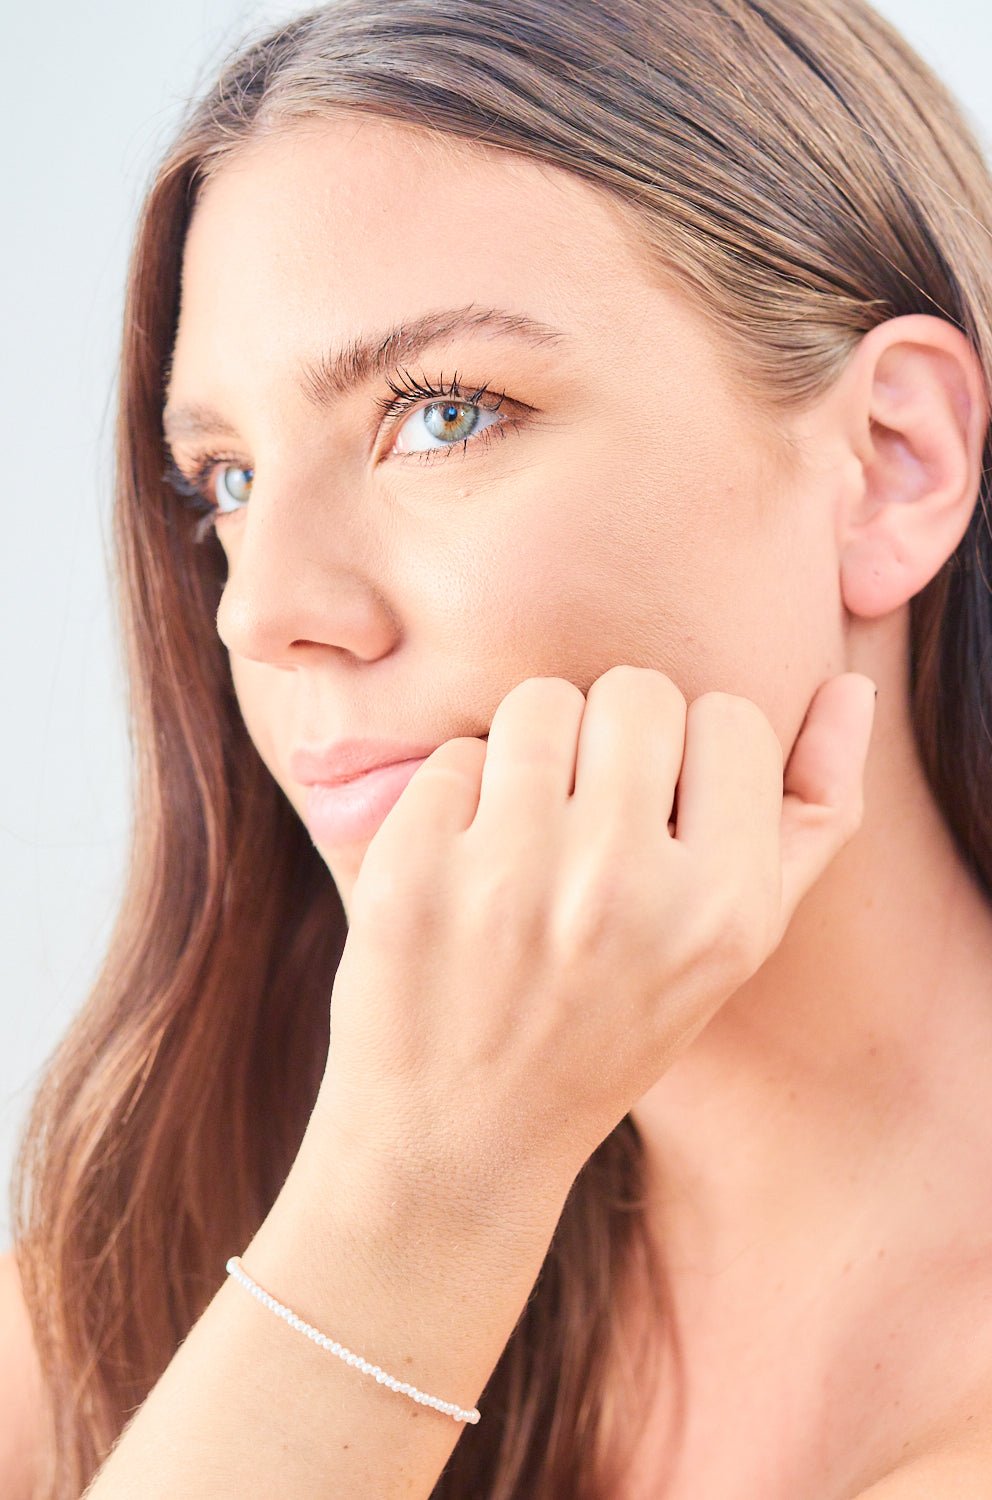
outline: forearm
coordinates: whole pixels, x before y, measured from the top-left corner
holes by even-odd
[[[156,1500],[181,1494],[185,1500],[270,1500],[329,1500],[357,1495],[426,1500],[463,1432],[464,1423],[376,1382],[294,1329],[227,1276],[87,1490],[85,1500]],[[479,1217],[446,1212],[396,1184],[370,1183],[367,1193],[349,1190],[330,1212],[330,1186],[297,1169],[253,1240],[240,1251],[245,1270],[261,1287],[307,1322],[399,1380],[467,1409],[476,1404],[524,1308],[564,1205],[565,1190],[547,1194],[524,1215],[500,1215],[498,1202]]]

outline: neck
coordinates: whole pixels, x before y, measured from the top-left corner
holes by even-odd
[[[869,1245],[947,1252],[956,1245],[965,1257],[992,1232],[992,1212],[983,1209],[992,1159],[992,1123],[986,1103],[992,1068],[992,905],[953,843],[919,764],[904,698],[882,684],[866,776],[864,821],[800,905],[781,945],[746,985],[736,992],[631,1112],[644,1140],[658,1245],[676,1300],[691,1306],[694,1292],[712,1301],[717,1277],[738,1290],[759,1266],[778,1283],[791,1267],[806,1267],[813,1278],[829,1256],[841,1263]]]

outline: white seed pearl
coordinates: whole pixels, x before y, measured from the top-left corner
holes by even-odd
[[[238,1256],[231,1256],[226,1263],[226,1271],[259,1301],[292,1327],[304,1333],[310,1340],[350,1365],[374,1376],[377,1382],[405,1395],[420,1404],[454,1416],[460,1420],[474,1424],[481,1419],[477,1409],[465,1411],[453,1403],[443,1401],[419,1391],[414,1386],[398,1380],[317,1330],[255,1283],[245,1270]]]

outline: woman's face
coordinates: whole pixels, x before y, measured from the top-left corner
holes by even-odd
[[[788,477],[779,442],[730,382],[710,333],[679,297],[649,282],[608,202],[568,172],[372,119],[341,116],[272,137],[223,166],[203,191],[188,233],[168,407],[210,406],[225,420],[195,437],[168,423],[175,459],[189,472],[204,450],[221,456],[207,487],[227,512],[217,525],[228,568],[217,620],[246,727],[268,768],[302,818],[307,790],[290,776],[291,751],[363,735],[434,744],[459,735],[484,735],[503,696],[527,676],[564,676],[585,691],[609,666],[627,662],[668,673],[689,700],[710,689],[743,694],[761,705],[789,751],[817,685],[846,666],[829,459],[821,451],[802,484]],[[300,386],[301,367],[432,312],[492,309],[536,320],[548,329],[538,343],[483,327],[453,331],[399,363],[414,381],[436,387],[457,375],[462,401],[487,388],[452,420],[421,396],[384,421],[381,403],[395,397],[381,374],[320,404]],[[346,902],[368,843],[318,847]]]

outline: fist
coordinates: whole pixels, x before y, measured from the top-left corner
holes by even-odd
[[[573,1180],[590,1154],[778,945],[799,902],[863,819],[863,774],[874,715],[875,685],[864,675],[846,672],[821,684],[785,768],[778,736],[760,707],[744,696],[708,691],[689,703],[668,675],[622,664],[601,674],[585,694],[565,678],[530,678],[513,687],[499,703],[487,739],[464,737],[442,743],[416,771],[368,845],[350,902],[349,931],[332,991],[330,1046],[317,1109],[362,1152],[437,1183],[522,1170]]]

